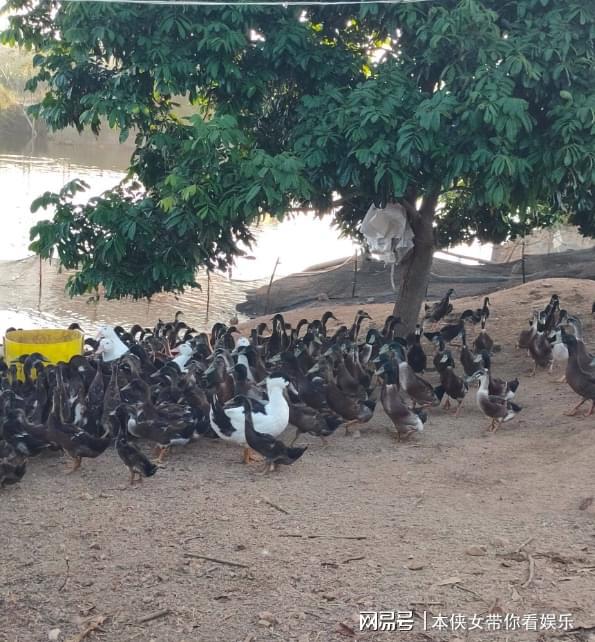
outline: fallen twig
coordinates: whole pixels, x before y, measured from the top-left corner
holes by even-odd
[[[530,537],[522,543],[516,550],[517,553],[524,551],[524,550],[534,539],[534,537]]]
[[[353,557],[347,558],[340,563],[345,564],[355,561],[365,560],[365,556],[356,556],[358,557]]]
[[[468,588],[458,583],[455,584],[453,584],[454,587],[459,589],[472,595],[481,601],[487,604],[489,603],[480,595],[471,589]]]
[[[59,592],[63,591],[67,585],[70,577],[69,570],[69,558],[65,558],[66,570],[66,574],[63,582],[59,588]]]
[[[169,615],[171,612],[171,610],[167,608],[163,609],[153,612],[149,613],[137,619],[137,623],[140,624],[146,623],[165,616]]]
[[[280,534],[279,537],[303,538],[310,539],[329,539],[352,540],[364,540],[368,539],[367,536],[339,536],[335,535],[313,534],[308,535],[294,534]]]
[[[183,555],[188,558],[200,559],[224,565],[243,568],[249,568],[249,565],[243,564],[244,563],[235,562],[198,554],[185,552]]]
[[[198,539],[203,539],[203,537],[202,535],[198,535],[196,536],[190,537],[183,540],[183,544],[185,545],[191,541]]]
[[[535,560],[532,555],[528,554],[527,558],[529,563],[527,580],[521,585],[524,589],[530,586],[534,578],[535,570]]]
[[[291,514],[287,510],[267,499],[263,499],[262,501],[269,506],[282,513],[287,515]]]
[[[368,538],[365,536],[345,536],[323,535],[307,535],[306,537],[309,539],[321,538],[326,539],[354,540],[365,540]]]
[[[93,632],[101,630],[101,626],[107,618],[100,615],[101,616],[96,616],[90,619],[85,629],[75,636],[67,640],[67,642],[81,642]]]

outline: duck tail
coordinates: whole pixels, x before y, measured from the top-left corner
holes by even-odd
[[[150,477],[154,475],[158,468],[157,464],[152,463],[148,458],[143,461],[142,469],[143,468],[142,472],[145,477]]]
[[[287,447],[287,455],[292,464],[299,459],[304,453],[307,450],[308,446],[302,447]]]
[[[422,423],[422,426],[420,427],[420,431],[423,431],[423,426],[427,421],[428,417],[428,413],[424,410],[420,408],[421,409],[418,409],[414,410],[415,414],[418,416]]]
[[[376,406],[376,402],[377,401],[368,399],[362,402],[363,404],[364,405],[373,412],[374,412]]]
[[[513,402],[509,401],[508,404],[509,409],[515,413],[520,413],[518,412],[522,411],[522,407],[517,404],[516,404]]]
[[[439,403],[441,402],[443,398],[445,393],[445,388],[441,385],[438,386],[434,388],[434,393]]]
[[[335,415],[329,415],[322,415],[328,431],[324,431],[326,435],[330,435],[336,431],[338,427],[344,423],[343,419]]]

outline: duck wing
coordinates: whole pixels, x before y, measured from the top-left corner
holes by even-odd
[[[236,431],[228,414],[233,409],[226,409],[221,403],[217,395],[215,393],[211,400],[210,421],[212,426],[215,431],[220,433],[224,436],[229,437]]]

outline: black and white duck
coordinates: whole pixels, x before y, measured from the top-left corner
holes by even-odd
[[[480,383],[476,396],[477,404],[479,408],[485,416],[491,419],[490,431],[495,432],[503,423],[512,420],[523,408],[504,397],[490,394],[489,387],[490,376],[487,370],[483,369],[474,375],[479,379]]]
[[[270,433],[257,431],[254,424],[254,419],[258,416],[259,412],[254,413],[252,401],[246,397],[242,397],[237,400],[241,402],[241,408],[244,421],[244,433],[246,442],[250,448],[264,458],[265,464],[263,472],[273,472],[277,465],[291,465],[301,457],[307,449],[307,446],[299,447],[287,446],[281,441],[277,439]]]
[[[285,390],[291,386],[291,382],[283,373],[275,372],[265,379],[268,402],[260,404],[255,401],[252,405],[253,421],[255,429],[259,432],[275,437],[279,436],[287,427],[289,420],[289,406],[284,394]],[[244,409],[243,401],[233,399],[223,406],[215,393],[211,401],[210,422],[213,429],[222,440],[231,442],[244,447],[244,462],[249,463],[251,456],[250,451],[246,444]]]
[[[486,351],[481,352],[481,362],[478,370],[487,370],[489,377],[489,385],[488,390],[489,394],[503,397],[508,400],[514,399],[520,383],[518,378],[507,380],[493,376],[491,369],[491,359],[490,354]]]

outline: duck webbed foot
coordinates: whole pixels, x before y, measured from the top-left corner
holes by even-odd
[[[459,417],[462,409],[463,401],[462,399],[458,404],[455,412],[454,415],[457,419]]]
[[[578,410],[587,400],[586,398],[583,398],[571,411],[564,413],[567,416],[574,416],[577,414]]]
[[[274,472],[275,470],[275,463],[271,461],[264,461],[262,466],[261,466],[257,472],[257,474],[262,475],[266,475],[270,472]]]
[[[243,451],[243,458],[242,460],[244,464],[249,464],[255,462],[259,462],[263,461],[262,457],[257,453],[249,447],[245,447]]]
[[[163,464],[163,461],[169,452],[170,447],[168,446],[160,446],[159,448],[158,446],[159,453],[157,459],[155,463],[159,465]]]
[[[592,415],[594,411],[595,407],[595,400],[591,400],[591,405],[590,410],[586,413],[583,415],[586,417],[588,417]]]
[[[81,457],[74,457],[73,460],[73,467],[67,470],[67,474],[71,474],[78,470],[81,467],[82,459]]]
[[[351,434],[350,430],[351,426],[357,425],[359,422],[358,418],[353,420],[349,421],[344,424],[345,431],[345,435],[349,435]]]

